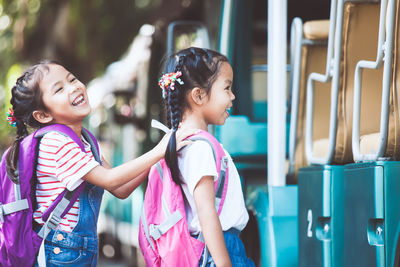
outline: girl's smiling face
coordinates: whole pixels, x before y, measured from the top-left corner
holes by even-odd
[[[89,103],[85,85],[78,80],[75,76],[60,65],[50,63],[48,71],[43,73],[43,77],[39,83],[40,88],[42,92],[42,96],[43,102],[46,108],[45,112],[48,119],[47,123],[58,123],[67,125],[72,127],[75,126],[81,126],[83,119],[90,113],[91,109]]]
[[[229,63],[223,62],[220,66],[218,75],[216,79],[211,88],[209,95],[207,95],[208,100],[203,108],[203,116],[206,123],[207,124],[223,125],[229,116],[229,111],[232,106],[232,102],[235,98],[235,96],[232,92],[231,88],[233,80],[233,72],[231,67]]]

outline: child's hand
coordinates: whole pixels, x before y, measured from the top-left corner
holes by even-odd
[[[176,133],[176,147],[177,151],[184,147],[185,146],[193,142],[189,140],[185,140],[186,138],[199,132],[201,130],[195,129],[178,129]],[[172,132],[165,134],[161,141],[160,141],[156,147],[157,150],[161,152],[161,157],[164,157],[167,146],[171,136]]]
[[[176,147],[177,151],[189,144],[193,142],[187,139],[188,137],[198,133],[201,130],[197,129],[183,129],[179,128],[176,133]]]

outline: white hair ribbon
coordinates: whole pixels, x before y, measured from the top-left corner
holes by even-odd
[[[151,123],[151,127],[158,129],[166,133],[172,132],[171,131],[171,129],[170,129],[166,126],[160,122],[154,119],[152,119]]]

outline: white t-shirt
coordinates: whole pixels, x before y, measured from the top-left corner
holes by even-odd
[[[180,170],[183,190],[187,201],[186,206],[186,214],[190,233],[194,235],[201,231],[200,223],[198,218],[195,204],[193,194],[195,187],[202,177],[207,176],[213,176],[215,182],[218,178],[216,163],[214,159],[212,149],[209,143],[200,140],[184,147],[178,154],[178,166]],[[230,155],[224,150],[228,158],[228,168],[229,176],[227,193],[220,216],[219,216],[223,232],[233,227],[239,230],[243,230],[247,223],[249,218],[245,205],[241,185],[240,177]]]
[[[38,207],[33,216],[35,221],[41,225],[43,225],[42,215],[57,197],[66,188],[71,191],[77,188],[84,180],[81,178],[92,169],[99,165],[92,154],[90,145],[86,140],[82,139],[86,153],[83,152],[79,146],[70,138],[55,131],[45,134],[41,140],[39,147],[37,171],[37,178],[36,195]],[[71,232],[77,224],[79,217],[79,197],[57,227],[57,229],[67,232]]]

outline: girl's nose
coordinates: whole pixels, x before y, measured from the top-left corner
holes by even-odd
[[[69,84],[68,87],[69,87],[69,91],[73,92],[72,93],[79,89],[80,87],[78,83],[74,83],[76,84]]]
[[[235,96],[231,90],[231,100],[233,101],[235,98]]]

